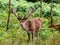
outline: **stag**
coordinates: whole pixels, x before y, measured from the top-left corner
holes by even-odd
[[[16,10],[18,9],[13,9],[12,7],[12,11],[15,16],[16,16],[20,23],[22,28],[24,29],[22,30],[25,30],[27,32],[28,36],[28,42],[30,39],[30,34],[32,34],[32,41],[36,33],[36,36],[38,36],[38,33],[37,33],[40,28],[41,30],[42,24],[42,19],[40,18],[33,18],[32,20],[28,20],[28,17],[32,15],[34,11],[33,7],[32,9],[31,7],[27,16],[24,16],[24,18],[22,18],[19,16],[20,15],[16,13]]]

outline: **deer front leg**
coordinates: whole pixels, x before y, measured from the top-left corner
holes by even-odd
[[[35,33],[35,31],[33,31],[32,34],[32,41],[34,41]]]
[[[33,32],[31,32],[32,36],[32,41],[33,39]]]
[[[30,40],[30,33],[28,33],[28,38],[27,42],[31,41]]]

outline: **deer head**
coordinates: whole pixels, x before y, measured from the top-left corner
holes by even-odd
[[[13,13],[17,18],[20,22],[21,23],[25,22],[28,18],[30,16],[31,16],[34,11],[33,7],[32,9],[31,7],[27,16],[24,16],[24,18],[22,18],[19,16],[19,12],[18,15],[16,12],[17,8],[11,8],[11,9]]]

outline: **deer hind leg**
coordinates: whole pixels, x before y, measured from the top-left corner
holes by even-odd
[[[38,37],[38,31],[36,31],[35,34],[36,37]]]
[[[38,41],[39,39],[39,34],[37,30],[35,33],[35,35],[37,39]]]

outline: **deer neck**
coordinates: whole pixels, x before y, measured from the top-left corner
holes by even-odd
[[[25,31],[26,29],[26,22],[24,21],[25,22],[21,22],[21,26]]]
[[[21,24],[22,29],[29,33],[30,31],[28,29],[27,21],[26,21],[22,23]]]

